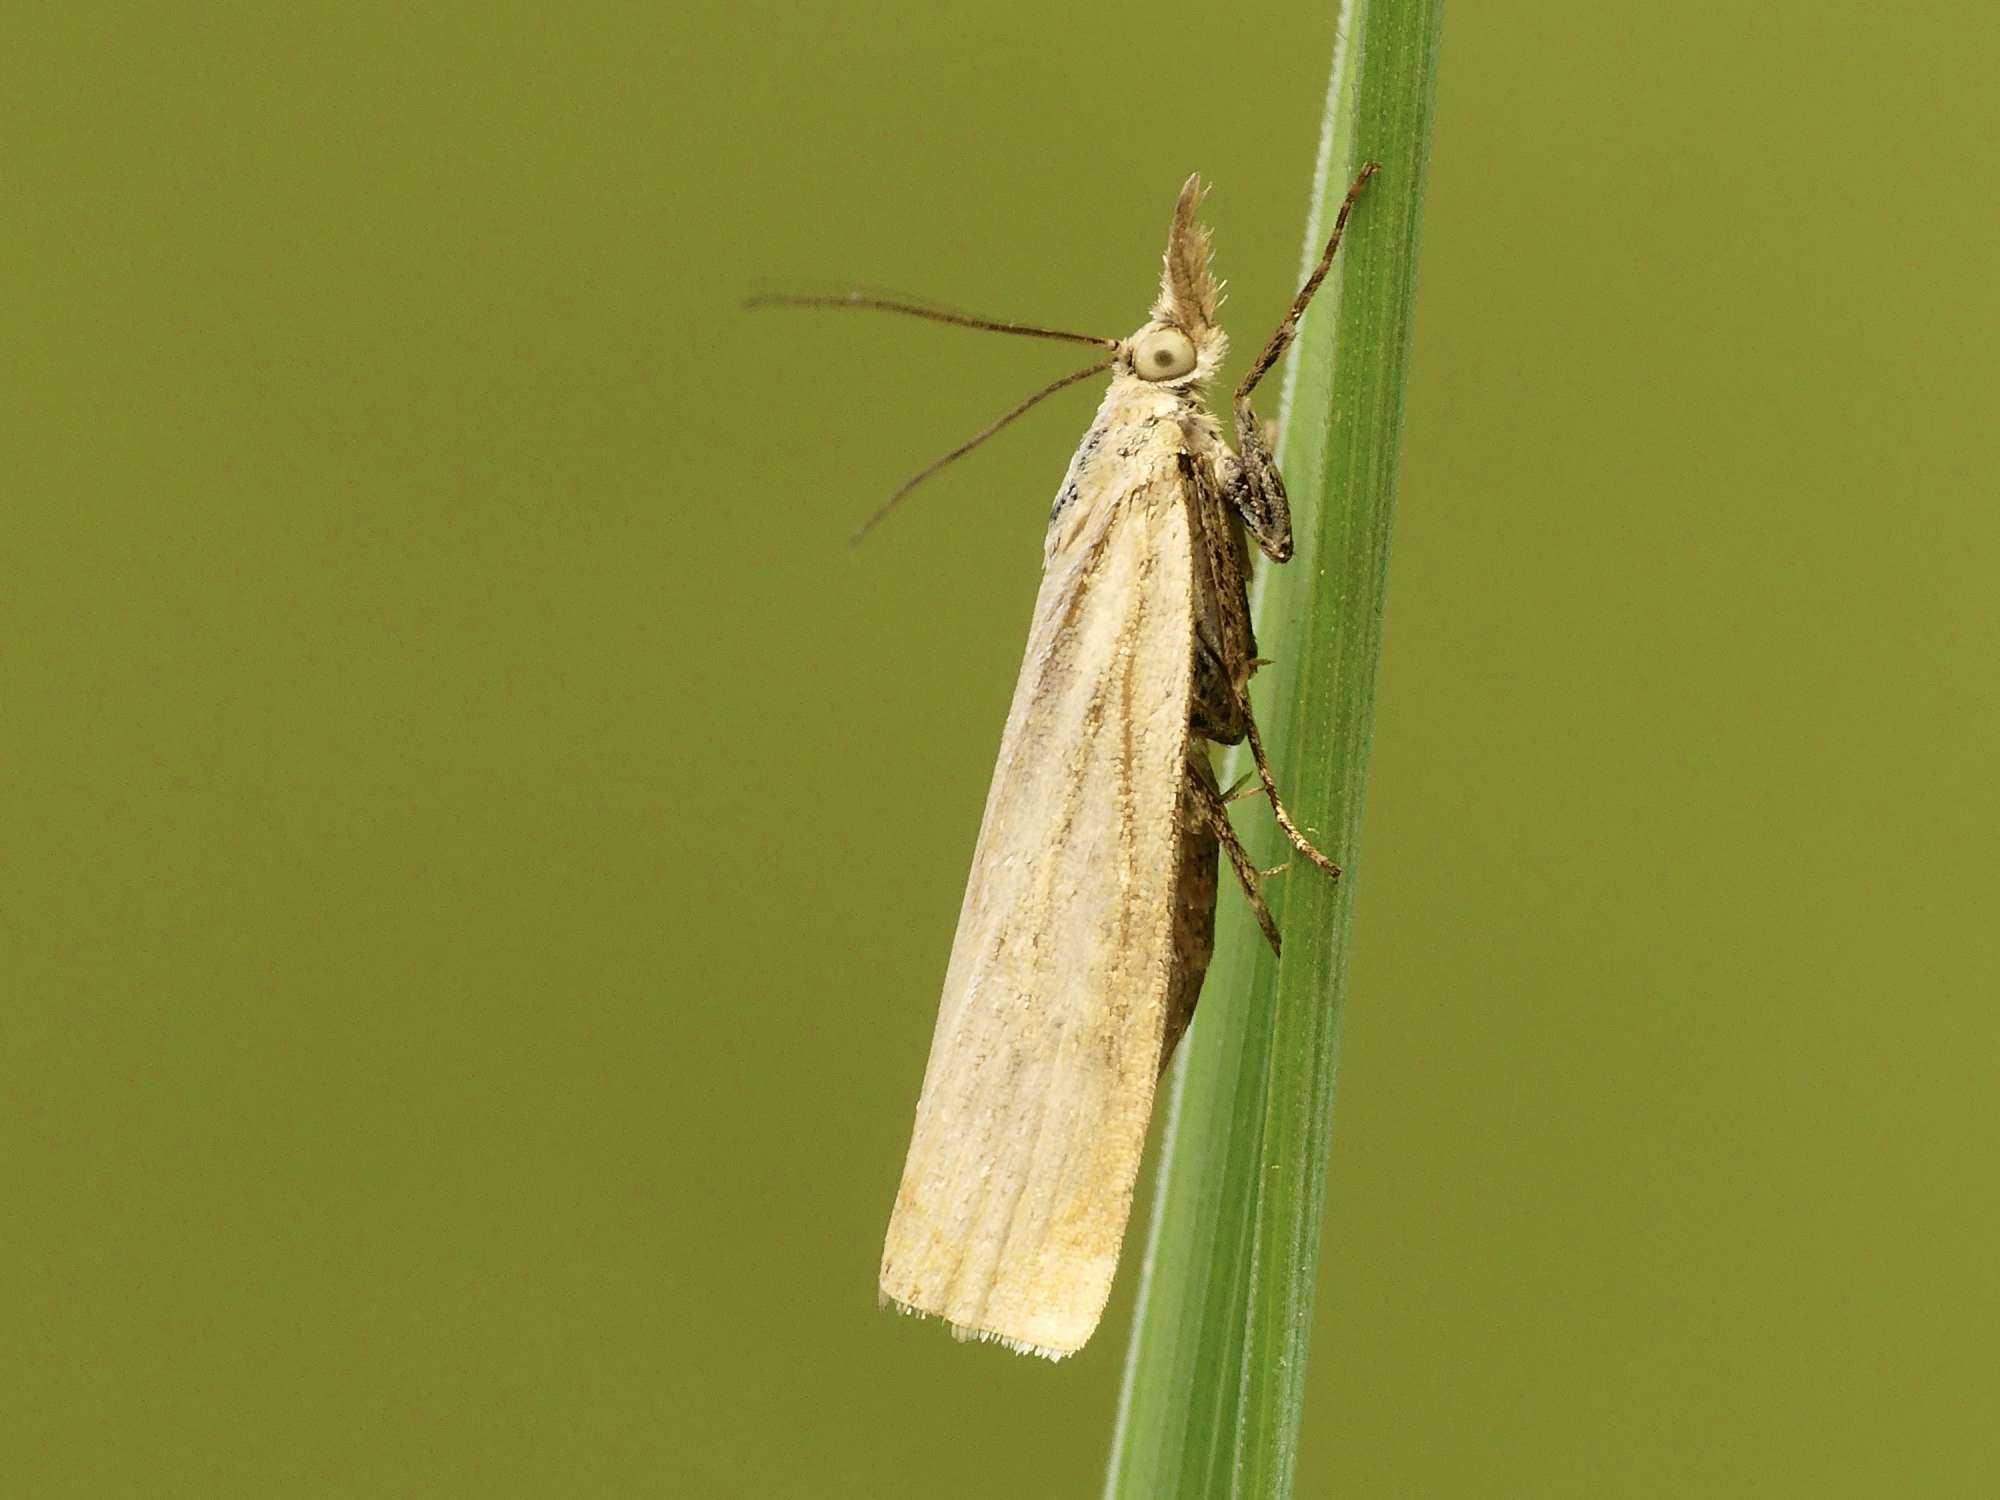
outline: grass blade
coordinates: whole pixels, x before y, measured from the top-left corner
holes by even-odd
[[[1257,599],[1260,649],[1275,662],[1258,679],[1259,718],[1287,802],[1348,872],[1332,883],[1303,866],[1270,886],[1270,900],[1287,938],[1282,963],[1272,959],[1241,903],[1223,902],[1216,959],[1179,1065],[1165,1124],[1160,1179],[1106,1490],[1111,1499],[1288,1495],[1293,1481],[1320,1230],[1347,937],[1360,867],[1358,835],[1372,714],[1441,0],[1351,0],[1342,10],[1305,252],[1310,263],[1352,174],[1368,158],[1383,164],[1356,211],[1333,271],[1309,312],[1287,373],[1280,458],[1292,495],[1297,551],[1288,566],[1263,571]],[[1284,857],[1268,818],[1246,817],[1242,833],[1260,863]]]

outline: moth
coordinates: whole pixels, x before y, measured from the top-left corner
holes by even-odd
[[[1107,359],[1053,383],[895,493],[887,503],[1055,390],[1108,370],[1110,385],[1057,490],[1044,542],[1044,570],[944,982],[938,1020],[880,1266],[880,1296],[903,1312],[944,1318],[955,1334],[1058,1360],[1084,1346],[1099,1320],[1113,1280],[1158,1080],[1191,1019],[1211,952],[1220,855],[1225,855],[1274,951],[1281,939],[1259,888],[1264,878],[1231,829],[1209,748],[1248,741],[1260,789],[1294,849],[1332,877],[1340,871],[1296,825],[1278,794],[1246,693],[1258,662],[1247,599],[1248,536],[1273,563],[1288,560],[1293,545],[1286,492],[1249,397],[1287,347],[1330,265],[1372,162],[1350,186],[1320,260],[1232,398],[1237,452],[1226,445],[1204,394],[1227,353],[1197,174],[1186,179],[1173,211],[1158,296],[1145,323],[1126,339],[1106,339],[979,319],[877,298],[838,299],[991,330],[1099,344]],[[822,306],[837,299],[770,298]]]

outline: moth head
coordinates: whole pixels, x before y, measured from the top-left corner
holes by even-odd
[[[1133,375],[1150,382],[1171,382],[1185,379],[1204,380],[1219,366],[1226,351],[1226,338],[1215,323],[1221,290],[1210,270],[1210,232],[1195,219],[1203,189],[1198,173],[1189,177],[1181,189],[1170,226],[1159,295],[1151,311],[1150,321],[1123,343],[1121,352]]]

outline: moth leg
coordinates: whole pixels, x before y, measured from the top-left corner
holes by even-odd
[[[1246,734],[1263,790],[1272,807],[1275,819],[1294,847],[1309,860],[1332,877],[1339,877],[1340,867],[1314,846],[1297,827],[1280,798],[1249,703],[1239,692]]]
[[[1224,477],[1225,497],[1266,556],[1281,563],[1290,559],[1293,549],[1289,504],[1282,478],[1248,400],[1247,391],[1238,391],[1234,406],[1240,453],[1234,472]]]
[[[1248,856],[1227,817],[1223,799],[1214,786],[1190,769],[1189,776],[1192,802],[1197,813],[1214,834],[1242,888],[1274,955],[1282,951],[1280,934],[1260,890],[1261,880],[1268,872],[1260,871]]]
[[[1229,499],[1262,550],[1276,563],[1288,560],[1293,550],[1288,500],[1267,439],[1250,401],[1251,391],[1293,342],[1300,320],[1327,273],[1339,245],[1353,204],[1379,164],[1367,162],[1353,180],[1338,212],[1325,250],[1282,321],[1235,391],[1232,405],[1242,466],[1229,487]]]

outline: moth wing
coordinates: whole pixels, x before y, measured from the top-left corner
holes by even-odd
[[[1055,1358],[1079,1348],[1096,1326],[1112,1281],[1150,1115],[1170,1008],[1191,1003],[1175,941],[1191,684],[1192,542],[1187,504],[1171,467],[1121,494],[1078,498],[1053,523],[1044,575],[959,920],[910,1149],[885,1244],[880,1287],[903,1310],[945,1317],[960,1336],[995,1339]]]

